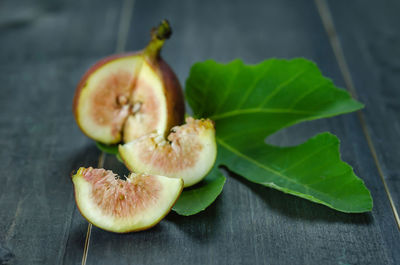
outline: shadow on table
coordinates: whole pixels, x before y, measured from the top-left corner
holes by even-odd
[[[287,217],[307,221],[318,221],[327,223],[331,223],[335,222],[340,223],[349,223],[369,225],[373,220],[370,213],[345,213],[334,210],[326,206],[309,201],[296,196],[284,193],[283,192],[248,181],[239,175],[229,171],[229,176],[237,180],[237,181],[251,189],[253,193],[257,194],[270,208],[272,210]]]
[[[70,158],[69,157],[69,161],[71,161],[70,174],[75,174],[79,167],[97,167],[100,152],[94,144],[91,143],[84,146],[76,153]]]
[[[123,252],[126,244],[142,248],[154,247],[162,249],[169,244],[176,244],[178,240],[182,240],[180,234],[190,238],[199,244],[208,243],[217,240],[221,233],[224,234],[226,224],[232,217],[227,216],[234,208],[228,206],[231,202],[222,194],[214,203],[205,210],[193,216],[181,216],[172,211],[167,215],[165,219],[151,229],[142,232],[123,234],[116,234],[103,231],[97,228],[93,227],[92,232],[92,249],[101,248],[101,242],[109,242],[109,244],[114,245]],[[279,191],[250,182],[238,175],[231,172],[226,172],[229,174],[225,189],[227,195],[232,192],[235,185],[243,185],[243,188],[249,188],[255,196],[259,197],[265,205],[266,210],[291,219],[308,222],[331,223],[341,223],[363,225],[367,225],[371,224],[373,220],[371,214],[367,213],[361,214],[347,214],[333,210],[325,206],[307,201],[307,200],[283,193]],[[72,163],[74,167],[83,165],[86,166],[94,165],[99,153],[95,146],[91,146],[86,147],[80,154],[76,155],[76,160]],[[86,226],[82,224],[81,218],[73,218],[79,220],[75,227],[71,232],[76,237],[72,236],[70,243],[74,242],[82,245]],[[104,167],[113,170],[120,174],[125,174],[126,170],[122,164],[112,156],[107,156]],[[79,165],[76,163],[84,163]]]
[[[212,232],[218,230],[221,225],[223,225],[222,221],[223,221],[220,215],[224,214],[220,208],[222,207],[222,200],[221,195],[207,208],[197,214],[190,216],[184,216],[180,215],[173,211],[169,213],[165,220],[172,223],[179,229],[187,235],[201,243],[205,243],[217,236],[217,233]]]
[[[213,235],[212,230],[217,229],[218,225],[217,217],[222,213],[218,214],[220,203],[220,197],[213,204],[204,211],[192,216],[181,216],[172,211],[160,223],[148,230],[125,234],[117,234],[103,231],[95,227],[92,228],[92,236],[98,240],[108,240],[115,241],[115,244],[120,245],[119,240],[132,240],[134,237],[136,241],[147,240],[149,236],[156,237],[163,237],[163,242],[173,239],[168,239],[168,235],[171,234],[171,230],[178,229],[195,240],[203,242],[212,239]],[[100,152],[95,145],[91,143],[82,148],[70,159],[71,163],[71,172],[75,173],[80,166],[87,167],[97,167]],[[79,216],[74,218],[77,224],[72,225],[71,238],[71,242],[74,242],[81,247],[83,243],[82,238],[84,239],[87,229],[87,223]],[[129,171],[121,162],[117,160],[115,156],[106,154],[103,168],[111,170],[121,176],[128,175]],[[74,214],[80,215],[77,210]],[[207,237],[203,236],[207,233]]]

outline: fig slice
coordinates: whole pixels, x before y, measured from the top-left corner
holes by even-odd
[[[144,174],[142,173],[138,174],[132,173],[124,180],[120,179],[118,175],[109,170],[102,169],[86,168],[81,167],[72,178],[75,190],[75,197],[77,205],[82,215],[92,224],[102,229],[113,232],[122,233],[144,230],[152,227],[162,220],[162,219],[172,208],[183,189],[183,181],[180,179],[173,179],[161,176]]]
[[[172,127],[183,122],[184,114],[184,105],[182,89],[176,76],[169,66],[160,56],[160,52],[165,40],[171,36],[171,28],[165,19],[158,27],[152,30],[150,42],[142,51],[113,55],[100,60],[88,70],[79,83],[75,93],[73,107],[75,118],[80,128],[88,137],[105,144],[114,144],[122,141],[127,142],[149,133],[155,132],[163,134]]]
[[[166,140],[162,135],[154,133],[139,138],[131,142],[119,146],[119,152],[126,165],[131,171],[138,172],[147,172],[151,174],[161,175],[173,178],[181,178],[184,182],[184,187],[188,187],[197,183],[203,179],[211,169],[215,161],[217,152],[214,124],[210,119],[198,120],[188,117],[185,125],[173,127]]]

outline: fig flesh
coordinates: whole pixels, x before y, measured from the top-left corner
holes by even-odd
[[[128,142],[141,136],[153,132],[163,134],[175,125],[182,123],[184,115],[184,104],[181,86],[176,76],[168,65],[160,56],[160,51],[165,41],[171,35],[171,30],[167,21],[163,21],[158,28],[152,29],[152,39],[144,50],[137,52],[115,55],[102,59],[89,69],[78,84],[74,99],[74,114],[77,122],[82,131],[89,137],[104,144],[114,144],[123,141]]]
[[[92,224],[102,229],[113,232],[122,233],[144,230],[154,226],[169,212],[179,196],[183,188],[183,181],[180,179],[174,179],[156,175],[140,174],[131,173],[125,180],[120,179],[116,174],[109,170],[102,169],[86,168],[81,167],[72,178],[75,190],[75,197],[77,205],[82,215]]]
[[[194,185],[203,179],[211,169],[216,159],[217,149],[215,139],[215,131],[213,122],[210,120],[198,120],[188,117],[185,124],[181,126],[174,126],[171,131],[166,140],[161,134],[152,134],[146,135],[124,145],[119,145],[119,152],[126,165],[131,171],[138,172],[146,172],[150,174],[162,175],[173,178],[183,178],[185,188]]]

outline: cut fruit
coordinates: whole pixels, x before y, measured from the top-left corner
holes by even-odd
[[[102,169],[86,168],[81,167],[76,174],[72,176],[75,190],[75,197],[77,205],[82,215],[92,224],[102,229],[113,232],[122,233],[144,230],[152,227],[158,223],[172,208],[183,189],[183,181],[180,179],[173,179],[161,176],[153,175],[131,173],[125,180],[120,179],[116,174],[109,170]]]
[[[160,56],[160,51],[165,41],[171,35],[171,30],[167,21],[163,21],[160,26],[152,31],[152,39],[146,48],[142,51],[134,53],[121,54],[108,57],[98,62],[88,70],[79,83],[75,94],[73,107],[76,120],[82,131],[89,137],[97,141],[107,144],[114,144],[123,141],[128,142],[148,133],[155,132],[163,134],[172,127],[182,123],[184,115],[184,104],[182,90],[177,78],[171,69]]]
[[[194,185],[203,179],[211,169],[215,161],[217,152],[214,126],[212,120],[198,120],[188,117],[185,125],[173,127],[166,141],[161,134],[152,134],[146,135],[126,144],[119,146],[119,152],[127,167],[134,172],[146,172],[153,174],[161,175],[173,178],[183,178],[185,187]]]

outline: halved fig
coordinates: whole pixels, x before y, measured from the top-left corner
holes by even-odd
[[[124,180],[120,179],[116,174],[109,170],[102,169],[86,168],[81,167],[72,178],[75,190],[75,197],[77,205],[81,213],[89,222],[98,227],[111,232],[123,233],[148,229],[155,225],[169,212],[179,196],[183,188],[183,181],[180,179],[173,179],[161,176],[144,174],[138,174],[132,173]]]
[[[137,52],[115,55],[102,59],[89,69],[78,84],[74,99],[74,114],[77,122],[82,131],[89,137],[97,141],[107,144],[113,144],[123,141],[128,142],[140,136],[153,132],[163,134],[172,127],[182,123],[184,115],[184,104],[181,86],[176,76],[160,55],[160,51],[165,41],[171,34],[171,29],[167,21],[163,21],[158,28],[152,30],[152,39],[144,50]]]
[[[163,135],[157,134],[152,134],[146,135],[124,145],[119,145],[119,152],[126,165],[131,171],[138,172],[146,172],[153,174],[161,175],[173,178],[183,178],[185,188],[194,185],[204,178],[211,169],[215,161],[217,152],[215,137],[215,131],[213,122],[209,119],[203,120],[198,120],[188,117],[185,125],[173,127],[166,140]]]

